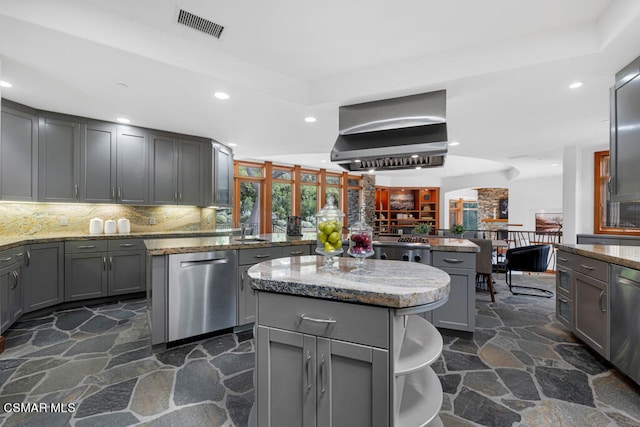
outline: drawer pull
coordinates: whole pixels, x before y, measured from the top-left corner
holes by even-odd
[[[561,301],[560,302],[567,304],[569,303],[569,301],[561,297],[557,298]]]
[[[262,254],[260,255],[255,255],[254,258],[261,259],[270,257],[270,255],[268,254]]]
[[[579,266],[590,271],[594,270],[596,268],[591,266],[590,266],[582,264]]]
[[[15,254],[15,256],[19,258],[24,256],[24,253],[19,253]]]
[[[304,320],[318,323],[322,323],[331,324],[336,323],[336,320],[330,318],[328,319],[320,319],[306,316],[305,312],[299,316],[301,320]]]
[[[11,261],[12,259],[12,257],[8,257],[0,259],[0,261],[5,262]]]
[[[450,263],[461,263],[465,261],[461,259],[451,258],[444,258],[443,261]]]
[[[125,244],[121,244],[118,246],[123,247],[131,247],[135,245],[131,243],[127,243]]]
[[[290,252],[290,255],[300,255],[304,253],[304,251],[300,251],[302,250],[298,251],[294,251]]]
[[[97,247],[94,245],[82,245],[77,247],[79,248],[77,249],[89,249]]]
[[[558,257],[558,260],[563,262],[567,262],[570,261],[566,258]]]

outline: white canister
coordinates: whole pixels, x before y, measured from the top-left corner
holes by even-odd
[[[90,220],[89,231],[90,234],[99,234],[103,233],[103,220],[100,218],[95,217],[97,218],[93,218]]]
[[[106,220],[104,223],[104,233],[107,234],[112,234],[116,233],[116,224],[115,220]]]
[[[130,222],[128,219],[124,218],[119,218],[118,221],[117,225],[118,229],[118,233],[123,234],[131,233],[130,232]]]

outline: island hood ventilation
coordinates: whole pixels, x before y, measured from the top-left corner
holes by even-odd
[[[446,117],[446,90],[339,107],[339,135],[331,152],[331,161],[350,171],[387,170],[411,169],[443,166],[448,147]]]

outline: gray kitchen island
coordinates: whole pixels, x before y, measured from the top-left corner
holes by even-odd
[[[442,402],[442,388],[438,378],[430,366],[441,354],[443,342],[438,330],[421,315],[442,305],[448,300],[451,278],[444,271],[428,265],[398,261],[366,260],[364,271],[356,270],[354,258],[338,258],[332,266],[325,266],[323,258],[318,256],[281,258],[256,264],[247,271],[257,295],[256,340],[256,402],[250,420],[260,426],[327,426],[331,425],[376,426],[442,425],[438,415]]]

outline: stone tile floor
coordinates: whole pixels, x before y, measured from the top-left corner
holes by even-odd
[[[5,334],[7,349],[0,357],[0,422],[7,426],[115,426],[138,425],[161,426],[245,426],[253,395],[252,379],[254,350],[250,332],[221,335],[155,353],[151,351],[145,301],[125,301],[120,303],[55,312],[51,315],[18,323]],[[442,357],[433,365],[443,384],[444,402],[440,416],[445,426],[636,426],[640,425],[640,389],[579,343],[554,319],[555,303],[550,299],[511,295],[500,274],[495,303],[491,303],[488,293],[478,293],[476,306],[478,314],[476,332],[472,338],[443,333],[445,344]],[[75,404],[74,412],[66,405],[66,412],[5,412],[5,403],[24,403]],[[514,281],[554,288],[553,275],[514,276]]]

